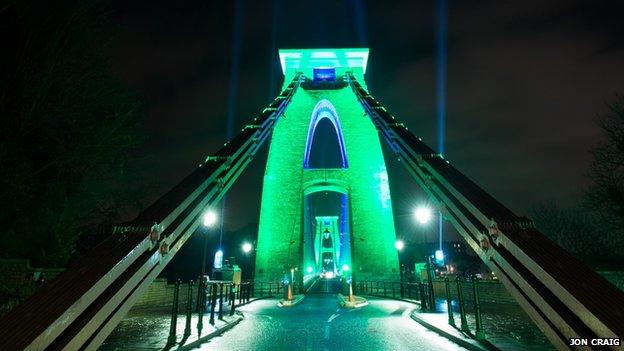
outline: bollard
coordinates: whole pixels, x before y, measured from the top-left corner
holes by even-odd
[[[184,338],[188,337],[191,333],[191,329],[192,309],[192,291],[194,283],[192,280],[188,283],[187,295],[186,314],[185,325]]]
[[[168,345],[172,345],[176,343],[177,322],[178,304],[178,300],[180,285],[179,279],[175,284],[174,291],[173,303],[171,321],[170,327],[170,331],[167,343]]]
[[[198,312],[199,310],[199,306],[201,301],[199,297],[200,297],[202,289],[203,281],[201,277],[197,286],[197,296],[196,303],[194,308],[195,312]]]
[[[211,304],[211,310],[209,322],[212,325],[216,324],[215,323],[214,316],[215,312],[216,298],[217,284],[215,283],[211,283],[211,289],[210,287],[211,293],[211,298],[210,296],[211,301],[210,306]]]
[[[459,276],[457,276],[456,280],[457,286],[458,302],[460,314],[460,320],[461,324],[460,329],[467,332],[470,330],[467,322],[465,308],[465,303],[463,297],[461,286],[461,280]]]
[[[236,284],[232,284],[231,289],[232,296],[231,303],[230,311],[229,315],[231,316],[234,314],[236,303]]]
[[[223,311],[224,287],[223,283],[220,283],[219,292],[219,308],[218,319],[221,320],[223,319]]]
[[[421,310],[425,311],[428,309],[427,302],[428,298],[425,296],[425,292],[424,283],[420,282],[418,285],[419,291],[418,289],[419,294],[419,298],[421,303]]]
[[[238,295],[239,300],[239,304],[240,306],[243,302],[243,295],[244,297],[243,290],[243,285],[241,284],[239,284]]]
[[[200,282],[199,287],[200,285],[200,289],[198,291],[198,295],[197,299],[198,303],[198,324],[197,322],[198,335],[201,335],[201,332],[203,328],[203,317],[205,309],[205,303],[206,285],[204,282]]]
[[[450,326],[456,327],[455,322],[453,314],[452,305],[452,299],[450,289],[450,285],[448,277],[445,277],[444,280],[446,292],[446,296],[448,315],[448,322]]]
[[[434,312],[436,311],[435,297],[434,293],[433,284],[432,270],[431,259],[429,256],[426,256],[426,262],[427,276],[428,284],[429,306],[431,311]]]
[[[249,295],[251,292],[251,283],[249,282],[247,282],[247,287],[245,289],[245,303],[249,303]]]
[[[485,334],[483,329],[481,312],[480,309],[479,295],[478,290],[478,278],[473,274],[471,278],[472,282],[474,301],[475,319],[476,327],[475,336],[477,340],[485,340]]]
[[[428,293],[429,299],[429,305],[430,309],[432,312],[436,312],[437,307],[436,305],[434,289],[433,285],[433,281],[428,285],[429,289]]]

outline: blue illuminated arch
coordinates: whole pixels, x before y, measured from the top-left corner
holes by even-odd
[[[317,103],[313,111],[307,135],[304,160],[304,168],[309,168],[309,160],[315,132],[317,126],[320,120],[327,117],[331,122],[333,126],[337,136],[341,154],[342,164],[342,168],[348,168],[348,163],[344,144],[344,140],[339,119],[334,107],[326,98]]]

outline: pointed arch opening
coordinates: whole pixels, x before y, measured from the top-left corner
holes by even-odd
[[[303,168],[307,169],[314,168],[348,168],[348,163],[342,131],[339,119],[334,107],[328,100],[324,99],[317,103],[313,111],[311,118],[307,136]]]

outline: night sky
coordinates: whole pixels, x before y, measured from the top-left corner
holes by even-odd
[[[151,167],[156,175],[154,192],[146,196],[148,203],[170,188],[227,140],[228,130],[238,131],[274,97],[283,81],[276,54],[278,48],[351,47],[370,47],[367,79],[371,93],[405,124],[431,146],[436,146],[434,9],[431,1],[275,1],[147,1],[117,2],[115,10],[121,26],[117,62],[125,81],[142,96],[148,114],[145,129],[148,140],[135,167]],[[606,104],[624,91],[624,23],[618,1],[449,1],[446,157],[458,168],[519,215],[525,214],[532,204],[553,199],[563,206],[575,206],[583,193],[590,148],[600,140],[601,134],[595,123],[596,116],[607,111]],[[261,183],[267,147],[228,195],[225,222],[226,229],[234,230],[258,221]],[[424,195],[388,152],[386,156],[399,236],[411,231],[409,213]],[[228,125],[228,114],[234,117]]]

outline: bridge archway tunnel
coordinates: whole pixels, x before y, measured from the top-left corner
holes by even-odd
[[[325,185],[315,185],[307,189],[304,193],[303,209],[302,252],[302,267],[305,267],[305,282],[320,277],[329,279],[346,274],[352,266],[351,257],[351,217],[349,209],[349,195],[348,190],[339,186],[327,184]]]

